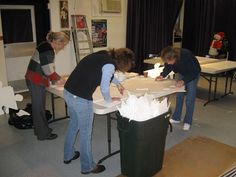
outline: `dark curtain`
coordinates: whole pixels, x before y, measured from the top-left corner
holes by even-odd
[[[227,3],[228,14],[227,21],[227,36],[229,43],[229,59],[232,60],[236,60],[236,19],[236,1],[234,0],[228,0]]]
[[[49,11],[47,6],[49,1],[47,0],[0,0],[0,5],[33,5],[35,10],[35,16],[36,28],[36,32],[37,44],[38,44],[45,40],[46,35],[50,29]],[[17,29],[18,28],[14,29],[17,30]]]
[[[227,38],[229,42],[229,58],[236,58],[236,23],[234,19],[236,19],[236,1],[234,0],[185,0],[184,22],[182,47],[190,49],[195,55],[204,56],[208,54],[209,48],[215,32],[221,32],[219,31],[225,32]]]
[[[48,32],[49,32],[51,28],[50,23],[50,16],[48,8],[48,0],[38,0],[38,1],[35,5],[35,10],[36,28],[37,42],[38,44],[46,40],[46,36]]]
[[[182,43],[182,47],[190,50],[196,55],[204,55],[204,56],[209,53],[208,52],[210,45],[212,36],[214,32],[214,17],[213,19],[215,12],[215,0],[185,0],[184,19],[183,36]]]
[[[127,25],[126,46],[134,51],[135,55],[135,65],[136,63],[135,71],[141,73],[142,73],[143,69],[143,60],[148,57],[148,54],[156,54],[160,53],[161,49],[169,45],[172,45],[173,29],[178,15],[182,4],[182,0],[128,0]]]
[[[32,27],[31,19],[30,10],[21,10],[23,9],[18,10],[14,9],[15,10],[7,9],[5,10],[1,10],[2,26],[3,30],[3,34],[4,44],[7,44],[17,42],[33,42]]]

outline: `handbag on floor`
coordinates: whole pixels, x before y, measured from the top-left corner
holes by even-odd
[[[32,106],[31,104],[27,104],[25,109],[21,110],[9,109],[9,115],[8,124],[11,125],[12,125],[19,129],[29,129],[33,128],[32,108]],[[45,114],[48,121],[52,118],[52,115],[50,111],[49,110],[45,110]]]
[[[11,109],[10,107],[9,112],[9,116],[8,123],[9,125],[13,125],[15,128],[22,129],[32,129],[33,127],[33,123],[31,114],[29,114],[17,115],[19,114],[21,110],[19,110]]]

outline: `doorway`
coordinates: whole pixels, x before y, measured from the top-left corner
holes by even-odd
[[[8,85],[12,86],[16,93],[22,92],[27,90],[24,77],[25,72],[27,68],[28,63],[33,53],[36,46],[36,37],[35,18],[34,5],[0,5],[0,12],[2,32],[3,34],[4,50],[6,67],[7,79]]]

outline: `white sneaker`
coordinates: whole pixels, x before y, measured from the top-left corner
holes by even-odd
[[[191,125],[187,123],[184,123],[183,128],[183,130],[188,131],[190,129]]]
[[[182,122],[179,120],[170,119],[169,122],[175,124]]]

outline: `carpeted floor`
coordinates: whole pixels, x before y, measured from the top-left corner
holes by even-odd
[[[50,141],[38,141],[34,135],[32,130],[20,130],[8,125],[7,121],[9,117],[2,115],[0,119],[0,177],[77,177],[84,176],[80,172],[80,160],[76,160],[68,165],[63,164],[63,146],[65,134],[68,123],[68,119],[55,122],[50,124],[50,127],[59,135],[57,139]],[[201,79],[199,83],[198,96],[195,109],[193,124],[190,131],[186,132],[182,130],[182,124],[174,125],[172,133],[168,132],[166,140],[166,150],[168,150],[185,139],[191,137],[202,136],[207,137],[231,146],[236,147],[236,136],[235,132],[236,118],[235,119],[236,112],[235,108],[236,102],[236,95],[230,95],[218,101],[211,103],[204,107],[203,104],[206,101],[207,89],[205,80]],[[93,140],[93,155],[95,160],[97,161],[108,154],[107,146],[106,117],[96,115],[94,121]],[[93,174],[85,176],[107,177],[115,177],[121,174],[120,159],[119,154],[116,154],[102,163],[106,166],[106,171],[100,174],[95,175]],[[112,143],[111,141],[112,151],[119,149],[119,140],[116,121],[112,121]],[[56,99],[56,117],[64,116],[64,102],[60,99]],[[18,104],[20,108],[24,108],[29,101],[30,98],[27,92],[24,96],[24,101]],[[171,96],[170,100],[172,109],[175,107],[175,97]],[[47,104],[47,108],[51,110],[50,95],[48,95]],[[219,90],[223,90],[223,83],[220,78]],[[236,92],[236,84],[234,80],[232,90]],[[76,148],[78,148],[78,144],[76,142]]]

